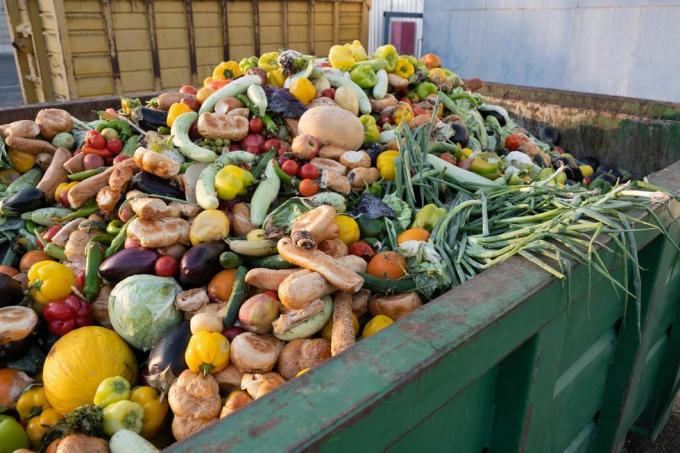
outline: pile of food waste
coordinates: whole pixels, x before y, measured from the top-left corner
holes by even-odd
[[[218,64],[199,89],[188,85],[145,101],[125,98],[90,121],[76,118],[63,109],[50,108],[0,127],[0,408],[0,453],[26,448],[51,452],[149,451],[189,437],[383,329],[443,293],[512,256],[520,256],[558,278],[567,278],[570,265],[584,263],[634,299],[640,286],[612,278],[599,254],[602,245],[617,252],[639,278],[633,229],[662,227],[638,215],[672,196],[592,157],[576,157],[561,148],[558,131],[544,127],[537,138],[517,124],[502,107],[486,103],[477,80],[464,81],[431,53],[417,59],[385,44],[369,56],[359,41],[333,46],[323,59],[290,49]]]

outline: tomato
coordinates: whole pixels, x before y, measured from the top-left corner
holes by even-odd
[[[86,135],[86,144],[96,149],[106,149],[106,139],[98,132],[94,130],[89,130]]]
[[[291,176],[295,176],[297,175],[300,168],[300,167],[295,160],[289,159],[290,160],[285,160],[281,165],[281,169],[286,173]]]
[[[49,242],[51,241],[54,236],[61,229],[61,225],[55,224],[46,230],[43,234],[43,239]]]
[[[123,143],[120,139],[116,138],[112,138],[112,139],[107,140],[107,146],[108,150],[112,152],[113,154],[117,154],[121,151],[123,147]]]
[[[249,120],[249,128],[250,132],[254,134],[260,134],[264,127],[264,123],[261,119],[257,117],[254,117]]]
[[[180,101],[180,102],[189,106],[193,111],[197,111],[200,109],[201,103],[198,101],[196,97],[188,97],[190,98],[185,98]]]
[[[322,97],[326,97],[332,99],[334,99],[335,93],[335,89],[331,88],[326,88],[328,89],[323,90],[321,94]]]
[[[227,302],[230,298],[235,281],[236,275],[236,269],[225,269],[214,276],[208,284],[207,289],[209,298],[214,302]]]
[[[522,134],[516,133],[508,136],[505,141],[505,147],[510,151],[515,151],[519,149],[522,144],[528,141],[528,138]]]
[[[261,154],[264,150],[264,146],[265,140],[262,135],[252,133],[247,136],[241,141],[241,146],[245,147],[249,151],[255,154]],[[250,147],[257,150],[256,152],[250,151]]]
[[[255,145],[250,145],[245,147],[245,150],[250,153],[257,155],[261,153],[261,148]]]
[[[272,149],[276,150],[278,152],[281,146],[281,142],[279,139],[275,138],[270,138],[264,142],[264,149],[266,153]]]
[[[85,272],[83,271],[79,271],[76,276],[76,280],[75,284],[78,289],[82,291],[83,285],[84,287],[85,276]]]
[[[287,153],[290,153],[291,150],[290,145],[288,142],[282,141],[278,149],[278,155],[281,156],[282,156]]]
[[[178,260],[168,255],[164,255],[157,259],[154,265],[154,270],[156,275],[162,277],[173,277],[178,274],[179,268],[179,264]]]
[[[375,256],[375,251],[370,245],[362,241],[358,241],[351,244],[348,249],[348,253],[351,255],[358,256],[362,258],[366,261],[370,261],[371,257]]]
[[[62,190],[59,195],[57,201],[65,207],[69,208],[70,204],[68,200],[68,195],[69,189],[65,189],[67,190]]]
[[[317,167],[308,163],[301,166],[299,170],[299,177],[302,179],[310,179],[315,180],[319,178],[320,173]]]
[[[182,85],[180,89],[179,90],[180,93],[195,95],[197,94],[197,90],[195,87],[188,85]]]
[[[111,152],[106,148],[106,142],[100,134],[101,139],[104,143],[103,148],[98,148],[91,145],[87,143],[82,146],[81,151],[86,155],[91,154],[95,154],[105,159],[113,156]]]
[[[319,189],[319,185],[315,180],[309,179],[303,179],[300,183],[298,189],[299,193],[303,196],[311,196],[317,193]]]
[[[123,161],[128,159],[132,157],[131,156],[120,154],[113,159],[113,164],[116,164]]]
[[[426,241],[430,238],[430,233],[426,229],[422,228],[411,228],[402,232],[397,238],[397,243],[400,245],[405,242],[410,241]]]
[[[370,261],[367,268],[368,274],[381,278],[394,279],[398,279],[402,277],[406,274],[406,261],[404,257],[393,251],[387,251],[376,254]]]
[[[440,57],[435,54],[431,53],[430,53],[423,55],[421,58],[421,62],[422,62],[426,65],[427,69],[431,69],[441,67],[441,61]]]
[[[208,87],[216,91],[227,85],[230,81],[230,80],[225,79],[223,80],[214,80],[208,83]]]

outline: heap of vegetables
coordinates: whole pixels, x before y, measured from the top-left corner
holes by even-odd
[[[463,81],[430,53],[419,60],[385,44],[369,56],[359,41],[332,47],[326,59],[287,50],[220,63],[199,89],[188,85],[145,102],[122,98],[121,107],[100,112],[98,121],[82,122],[61,109],[41,110],[34,120],[20,120],[0,128],[1,202],[0,215],[0,385],[3,389],[1,405],[10,415],[0,415],[0,452],[29,447],[51,451],[154,451],[145,438],[161,446],[186,438],[402,318],[431,299],[517,253],[561,279],[567,259],[592,263],[593,270],[607,274],[593,246],[601,235],[613,236],[625,259],[635,262],[629,227],[637,221],[626,211],[669,197],[602,165],[594,158],[577,159],[560,148],[557,131],[544,127],[538,139],[517,125],[502,107],[487,104],[477,92],[479,81]],[[613,284],[629,292],[629,288],[609,277]]]

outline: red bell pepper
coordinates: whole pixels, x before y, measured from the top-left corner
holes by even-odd
[[[94,147],[87,144],[84,144],[81,149],[84,154],[86,155],[90,154],[94,154],[98,155],[104,159],[110,158],[113,157],[113,153],[106,148],[102,149],[99,149]]]
[[[55,335],[62,336],[76,328],[92,324],[92,314],[90,304],[74,295],[72,295],[61,301],[51,302],[46,305],[43,311],[43,316],[47,322],[48,330]]]

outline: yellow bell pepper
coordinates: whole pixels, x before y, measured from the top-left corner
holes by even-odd
[[[354,40],[353,42],[343,45],[348,48],[352,53],[355,62],[358,62],[368,60],[367,53],[362,44],[359,40]]]
[[[28,153],[10,149],[7,154],[10,162],[13,168],[20,173],[24,173],[31,169],[35,165],[36,161],[34,156]]]
[[[122,400],[128,400],[130,393],[130,384],[123,376],[114,376],[113,377],[109,377],[100,382],[96,390],[93,400],[94,404],[99,406],[104,407]]]
[[[268,72],[267,73],[267,83],[272,86],[279,88],[283,87],[286,78],[281,68],[277,68],[273,70]]]
[[[201,212],[194,219],[191,224],[189,236],[192,245],[194,246],[206,242],[222,240],[229,234],[229,221],[225,213],[217,209],[209,209]]]
[[[70,295],[72,291],[71,287],[75,284],[76,279],[73,271],[68,267],[60,263],[53,261],[41,261],[32,265],[28,273],[28,284],[30,292],[35,301],[40,304],[44,304],[62,299]]]
[[[278,68],[279,68],[278,60],[279,56],[279,52],[269,52],[261,55],[258,61],[258,66],[266,72],[268,73]]]
[[[42,411],[40,415],[32,418],[28,421],[26,428],[26,433],[30,442],[32,447],[37,450],[44,436],[49,430],[53,426],[59,422],[64,416],[60,414],[53,408],[47,408]]]
[[[395,161],[398,156],[399,158],[399,152],[395,150],[389,150],[383,152],[378,155],[376,162],[376,166],[380,172],[381,177],[386,181],[392,181],[395,179],[396,173]]]
[[[242,73],[238,63],[234,61],[228,61],[221,63],[214,68],[212,75],[212,80],[231,80],[240,77]]]
[[[397,104],[394,110],[392,116],[394,124],[399,125],[403,122],[408,123],[413,117],[413,111],[410,104],[406,102],[402,101]]]
[[[233,200],[236,196],[240,194],[248,187],[254,183],[254,176],[250,172],[235,165],[228,165],[219,170],[215,178],[215,187],[219,198],[223,200]]]
[[[58,184],[55,190],[55,194],[54,198],[59,201],[59,195],[60,197],[61,193],[70,189],[75,186],[78,182],[74,181],[69,183],[66,182]]]
[[[415,69],[412,63],[410,63],[408,59],[404,57],[399,57],[395,63],[395,67],[393,73],[403,78],[407,79],[413,75],[415,71]]]
[[[191,336],[189,343],[185,352],[185,360],[189,369],[195,372],[201,371],[205,375],[212,373],[216,373],[224,369],[228,365],[230,346],[228,340],[221,333],[215,332],[209,332],[203,330],[196,333]]]
[[[355,63],[355,59],[352,51],[347,47],[339,45],[335,45],[330,48],[328,57],[331,65],[333,68],[345,71],[351,70]]]
[[[166,126],[171,127],[174,122],[181,114],[193,111],[189,105],[184,103],[173,103],[169,108],[166,121]]]
[[[428,79],[432,82],[439,85],[446,82],[447,78],[446,72],[441,68],[434,68],[429,70],[427,74]]]
[[[246,57],[240,60],[239,63],[239,67],[241,71],[242,74],[244,74],[250,69],[258,66],[258,57],[254,56],[249,56],[251,57]]]
[[[210,83],[213,82],[213,77],[211,76],[207,76],[209,77],[205,77],[202,82],[204,87],[209,87]]]
[[[130,400],[139,404],[143,407],[144,413],[141,435],[148,439],[155,437],[162,428],[168,412],[168,405],[167,401],[161,402],[159,393],[153,387],[147,386],[141,386],[134,389],[130,396]]]
[[[347,245],[351,245],[353,243],[358,241],[360,237],[360,232],[358,223],[351,217],[347,215],[337,215],[336,218],[336,224],[339,230],[338,237],[341,240]]]
[[[376,315],[364,326],[363,333],[363,338],[369,337],[377,333],[387,327],[394,322],[392,319],[384,315]]]
[[[298,100],[302,103],[306,105],[316,98],[316,89],[314,85],[306,78],[300,77],[293,82],[289,88],[289,92]]]
[[[43,387],[34,387],[22,393],[17,402],[16,409],[20,416],[21,420],[27,420],[40,414],[44,410],[50,407],[50,404],[47,399]]]
[[[373,54],[373,58],[378,59],[384,59],[387,61],[386,72],[393,72],[395,68],[396,62],[399,56],[395,46],[391,44],[389,44],[378,47]]]

